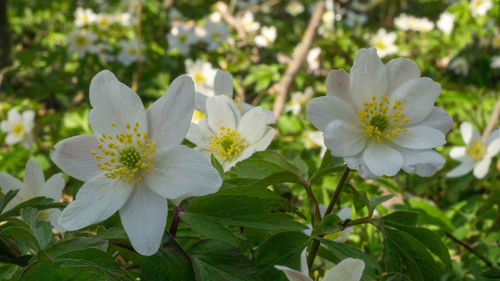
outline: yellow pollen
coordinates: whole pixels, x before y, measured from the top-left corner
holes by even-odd
[[[196,83],[200,83],[205,82],[206,78],[202,73],[196,72],[194,75],[194,80]]]
[[[407,131],[407,129],[402,127],[406,125],[411,119],[405,117],[404,109],[401,105],[401,100],[396,100],[392,106],[388,98],[383,95],[378,99],[374,95],[371,102],[366,102],[363,110],[358,111],[358,118],[362,125],[364,131],[364,135],[374,142],[381,142],[384,140],[392,140],[401,133]]]
[[[242,102],[238,101],[237,99],[233,99],[233,101],[237,107],[240,111],[241,112],[243,113],[244,112],[244,108],[242,106]]]
[[[473,141],[467,145],[466,150],[466,154],[474,160],[477,161],[481,161],[484,157],[486,153],[486,149],[484,145],[479,140],[475,140]]]
[[[211,141],[209,142],[209,146],[212,153],[218,158],[222,160],[226,160],[231,159],[236,157],[243,151],[247,144],[241,137],[240,133],[235,130],[221,126],[219,132],[211,136]]]
[[[17,137],[21,136],[22,132],[23,133],[25,129],[25,127],[23,123],[18,123],[14,125],[12,129],[13,134]]]
[[[383,41],[377,41],[374,45],[376,49],[382,50],[386,49],[387,46],[386,45]]]
[[[125,124],[126,133],[117,134],[114,136],[103,134],[99,139],[100,143],[98,144],[99,152],[93,151],[89,152],[100,161],[97,165],[101,170],[105,171],[104,175],[109,178],[119,178],[122,182],[133,183],[137,183],[141,181],[146,173],[148,175],[155,166],[153,164],[156,145],[148,137],[147,133],[137,132],[139,128],[139,123],[136,123],[133,128],[130,124]],[[112,122],[112,127],[117,127],[116,123]]]

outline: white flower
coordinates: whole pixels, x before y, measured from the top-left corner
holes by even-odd
[[[452,178],[461,176],[466,174],[473,170],[474,177],[481,179],[484,178],[488,171],[492,159],[500,150],[500,130],[498,129],[491,133],[488,137],[485,142],[482,141],[481,136],[478,131],[476,131],[470,123],[463,122],[460,127],[462,137],[466,146],[457,147],[453,147],[450,153],[450,157],[462,163],[459,166],[448,172],[447,176]]]
[[[471,13],[473,17],[479,16],[483,16],[491,9],[493,5],[491,0],[472,0],[469,6]]]
[[[295,16],[303,12],[304,10],[304,6],[298,1],[293,1],[289,3],[286,8],[286,11],[293,16]]]
[[[220,44],[222,42],[226,40],[229,36],[229,31],[226,24],[221,22],[220,23],[216,23],[209,21],[207,21],[204,26],[204,27],[206,31],[206,35],[203,39],[207,44],[207,50],[212,51],[216,49]]]
[[[44,175],[38,163],[32,160],[28,160],[26,164],[24,179],[22,182],[8,174],[0,172],[0,189],[4,194],[12,190],[19,190],[15,197],[9,202],[3,211],[4,213],[13,208],[19,204],[37,197],[45,197],[53,199],[55,202],[59,202],[65,185],[63,178],[61,173],[55,174],[46,181],[45,180]],[[62,212],[58,209],[48,209],[40,212],[40,219],[44,221],[49,221],[57,231],[64,231],[64,229],[56,222]]]
[[[242,25],[246,32],[253,32],[259,29],[261,24],[255,21],[254,22],[254,18],[252,12],[247,11],[243,16],[241,20]]]
[[[310,49],[310,51],[308,52],[306,60],[307,60],[308,66],[310,71],[314,71],[320,68],[320,58],[321,50],[319,47],[315,47],[315,48]]]
[[[327,148],[324,143],[324,139],[323,134],[321,131],[312,131],[308,132],[303,135],[303,139],[305,144],[306,149],[311,149],[315,147],[320,147],[321,149],[320,156],[323,157],[327,149]]]
[[[78,7],[74,12],[75,22],[74,22],[76,27],[82,27],[90,24],[96,21],[97,17],[95,13],[90,9],[83,9],[82,7]]]
[[[360,281],[365,267],[365,264],[363,260],[354,258],[346,258],[340,262],[328,271],[323,278],[320,278],[321,281]],[[308,275],[307,263],[302,261],[305,259],[301,257],[301,272],[292,269],[284,266],[276,265],[275,264],[275,268],[284,272],[284,273],[290,281],[314,281]],[[316,279],[319,273],[315,273],[315,281]],[[305,250],[302,255],[305,256]]]
[[[5,143],[9,145],[13,145],[17,143],[22,143],[23,147],[27,149],[31,148],[33,141],[33,133],[35,112],[31,110],[27,110],[22,113],[22,115],[15,109],[10,109],[8,112],[8,119],[1,122],[0,125],[0,129],[7,134],[5,139]]]
[[[141,60],[143,60],[144,62],[145,57],[142,53],[142,49],[144,48],[144,44],[139,44],[136,37],[132,39],[127,41],[122,39],[121,44],[121,51],[118,56],[118,60],[127,67],[138,60],[139,52],[141,52]]]
[[[396,39],[397,36],[395,32],[386,32],[386,30],[382,28],[381,27],[373,37],[372,36],[371,42],[373,46],[377,49],[377,53],[380,58],[382,58],[388,55],[394,54],[397,53],[397,47],[394,43]]]
[[[394,23],[397,28],[406,31],[410,30],[422,32],[427,32],[433,29],[435,24],[428,19],[426,18],[418,18],[413,16],[409,16],[403,13],[394,19]]]
[[[332,25],[334,23],[335,19],[335,12],[332,10],[328,10],[323,13],[322,18],[323,23],[327,25]]]
[[[426,18],[419,18],[421,19],[417,19],[417,25],[415,28],[416,31],[419,31],[423,33],[430,31],[434,28],[434,23],[428,19]]]
[[[499,69],[500,67],[500,56],[493,56],[491,62],[490,67],[493,68]]]
[[[186,73],[192,77],[194,81],[195,85],[195,91],[209,97],[214,96],[214,80],[217,69],[213,68],[211,63],[199,59],[193,62],[194,61],[190,59],[185,60],[185,65]]]
[[[190,77],[183,75],[174,80],[165,94],[146,110],[137,94],[120,82],[110,71],[101,71],[92,80],[90,87],[90,103],[92,108],[89,114],[89,122],[94,134],[71,137],[56,144],[52,150],[51,157],[58,167],[71,176],[85,182],[76,195],[76,199],[64,209],[58,221],[66,230],[73,231],[103,221],[119,210],[121,221],[134,249],[142,255],[152,255],[158,250],[166,224],[168,209],[166,199],[179,199],[195,196],[201,196],[216,192],[222,183],[218,173],[201,153],[180,144],[184,138],[190,123],[194,105],[194,86]]]
[[[365,24],[368,19],[368,17],[366,14],[362,13],[357,13],[352,11],[348,11],[347,14],[346,22],[345,22],[347,26],[352,28],[357,26],[361,26]]]
[[[177,21],[181,21],[183,17],[179,10],[172,6],[169,8],[168,15],[168,21],[170,22]]]
[[[284,110],[286,112],[292,112],[292,114],[297,116],[306,105],[311,99],[314,95],[314,91],[312,87],[307,87],[304,92],[305,93],[300,92],[296,92],[291,95],[291,98]]]
[[[225,171],[229,171],[236,163],[249,157],[255,152],[265,150],[271,142],[274,136],[275,130],[267,125],[268,114],[260,107],[255,107],[242,115],[242,110],[237,107],[233,101],[227,95],[219,95],[213,97],[207,98],[206,103],[207,117],[205,117],[197,124],[191,124],[187,135],[187,139],[195,144],[197,149],[209,158],[211,154],[219,161]]]
[[[97,18],[96,22],[98,27],[102,30],[108,30],[111,25],[112,24],[114,19],[111,15],[107,14],[100,14],[96,16],[98,17]]]
[[[262,47],[266,47],[274,42],[276,38],[277,34],[277,30],[275,26],[263,26],[261,30],[260,34],[256,36],[254,40],[257,46]]]
[[[132,22],[132,16],[130,13],[126,12],[124,13],[117,13],[113,15],[112,22],[115,22],[120,24],[121,25],[126,26],[130,26]]]
[[[431,149],[446,143],[445,134],[452,126],[451,118],[443,111],[433,106],[441,91],[440,85],[426,77],[421,78],[418,66],[411,60],[402,58],[394,59],[383,65],[374,48],[360,50],[356,55],[350,74],[340,70],[334,70],[329,73],[326,83],[327,89],[327,96],[312,99],[307,108],[307,116],[314,126],[324,132],[325,143],[334,156],[343,157],[349,168],[357,170],[363,178],[376,178],[384,175],[393,177],[401,168],[410,173],[414,171],[421,176],[430,176],[442,167],[444,163],[443,157]]]
[[[113,46],[109,44],[105,43],[98,43],[96,46],[96,53],[101,60],[110,62],[115,60],[115,56],[114,56],[111,54],[109,54],[113,52]]]
[[[208,17],[210,21],[215,22],[220,22],[222,19],[222,15],[218,12],[214,12],[212,13],[211,13]]]
[[[410,30],[410,22],[411,18],[407,15],[404,13],[403,13],[398,16],[399,17],[394,18],[394,23],[397,28],[402,30],[406,31]]]
[[[448,66],[449,68],[458,75],[467,76],[467,75],[469,71],[469,64],[466,58],[462,57],[458,57],[454,59],[448,64]]]
[[[179,25],[172,28],[171,32],[167,36],[168,46],[169,44],[169,50],[176,49],[183,55],[188,55],[191,45],[196,43],[197,39],[194,32],[194,28],[187,28],[181,25]]]
[[[79,30],[77,29],[68,34],[68,52],[77,54],[80,59],[87,53],[93,53],[96,51],[95,47],[94,42],[97,38],[96,34],[92,32],[83,30]]]
[[[440,16],[438,21],[437,22],[437,27],[444,33],[448,35],[450,34],[454,26],[454,20],[455,18],[453,14],[447,12],[443,12]]]

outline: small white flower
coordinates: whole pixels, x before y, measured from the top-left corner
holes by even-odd
[[[323,23],[327,25],[332,25],[334,23],[335,19],[335,12],[332,10],[328,10],[323,13],[322,18]]]
[[[114,18],[109,14],[99,14],[98,16],[97,14],[97,19],[96,21],[97,25],[100,29],[105,31],[109,29],[109,28],[113,22]]]
[[[377,33],[372,37],[371,41],[372,45],[377,49],[377,53],[380,58],[382,58],[388,55],[395,54],[398,50],[396,44],[395,46],[395,41],[397,36],[395,32],[388,32],[384,29],[382,28],[377,31]]]
[[[274,42],[277,36],[277,30],[275,26],[263,26],[261,30],[260,34],[256,36],[254,40],[257,46],[262,47],[266,47]]]
[[[305,108],[308,102],[310,101],[314,94],[314,91],[312,87],[307,87],[304,92],[305,93],[300,92],[296,92],[291,95],[291,98],[284,110],[286,112],[292,112],[292,114],[296,116],[299,115],[303,108]]]
[[[304,11],[304,6],[298,1],[293,1],[289,3],[286,8],[286,11],[293,16],[296,16]]]
[[[484,178],[488,171],[492,159],[500,150],[500,130],[498,129],[491,133],[488,137],[485,142],[482,141],[481,136],[478,131],[474,129],[470,123],[465,122],[461,124],[460,129],[463,140],[466,146],[457,147],[453,147],[450,152],[450,157],[462,163],[459,166],[448,172],[447,176],[451,178],[461,176],[473,171],[474,176],[480,179]]]
[[[423,33],[431,31],[434,27],[434,23],[428,19],[426,18],[421,18],[417,20],[417,25],[415,28],[416,31],[419,31]]]
[[[271,142],[274,136],[275,132],[273,128],[267,126],[268,114],[260,107],[255,107],[242,115],[242,110],[235,105],[234,101],[225,95],[220,95],[207,98],[206,103],[207,117],[205,117],[197,124],[192,123],[187,134],[187,139],[194,143],[197,149],[209,158],[211,154],[219,161],[225,171],[228,171],[238,162],[248,158],[255,152],[265,150]]]
[[[399,17],[394,18],[394,23],[397,28],[402,30],[406,31],[410,30],[410,22],[411,18],[407,15],[404,13],[403,13],[398,16]]]
[[[483,16],[491,9],[493,5],[491,0],[472,0],[469,6],[471,13],[473,17],[479,16]]]
[[[346,258],[340,262],[328,271],[323,278],[320,278],[320,280],[325,281],[360,281],[365,267],[365,264],[363,260],[354,258]],[[284,266],[276,265],[275,264],[275,268],[284,272],[284,273],[290,281],[314,281],[308,275],[307,262],[304,262],[305,258],[305,250],[301,257],[301,272],[292,269]],[[315,273],[315,280],[320,276],[316,273]]]
[[[349,75],[342,70],[332,70],[327,77],[327,96],[311,99],[307,109],[307,116],[314,126],[324,132],[325,143],[335,157],[343,157],[349,168],[357,170],[363,178],[376,178],[384,175],[393,177],[401,168],[410,173],[414,171],[421,176],[431,176],[444,165],[444,157],[431,149],[446,143],[445,134],[452,126],[451,118],[443,111],[433,106],[441,91],[440,85],[425,76],[421,78],[418,66],[411,60],[402,58],[394,59],[383,65],[374,48],[360,50],[356,55]]]
[[[243,16],[241,20],[242,25],[246,32],[252,32],[257,31],[260,27],[260,23],[255,21],[254,20],[253,13],[248,11]]]
[[[127,67],[138,60],[139,52],[141,52],[141,60],[145,61],[144,60],[145,56],[142,53],[142,49],[144,48],[144,44],[139,44],[136,37],[132,39],[127,41],[122,39],[121,44],[121,51],[118,56],[118,60]]]
[[[22,115],[15,109],[10,109],[8,112],[8,119],[1,122],[0,125],[0,129],[7,134],[5,139],[5,143],[9,145],[13,145],[17,143],[22,143],[23,147],[27,149],[31,148],[33,141],[33,133],[35,112],[31,110],[27,110],[22,113]]]
[[[462,57],[458,57],[454,59],[448,64],[448,66],[449,68],[458,75],[467,76],[469,71],[469,64],[466,58]]]
[[[55,202],[59,202],[65,185],[63,178],[61,173],[55,174],[46,181],[45,180],[43,172],[37,162],[29,159],[26,165],[24,179],[22,182],[8,174],[0,172],[0,189],[4,194],[12,190],[19,190],[15,197],[9,202],[3,211],[5,213],[19,204],[37,197],[45,197],[53,199]],[[64,229],[56,222],[62,212],[58,209],[48,209],[40,212],[40,219],[44,221],[49,221],[57,231],[64,231]]]
[[[76,27],[82,27],[90,24],[96,21],[97,17],[95,13],[90,9],[83,9],[82,7],[78,7],[74,12],[75,22],[74,22]]]
[[[152,255],[158,250],[165,228],[168,214],[167,199],[173,200],[215,193],[223,182],[218,173],[200,152],[181,145],[189,126],[194,106],[194,86],[191,78],[185,75],[179,77],[173,81],[166,93],[146,110],[137,94],[120,82],[110,71],[101,71],[92,80],[90,87],[90,103],[92,108],[89,114],[89,123],[94,133],[72,137],[59,142],[52,148],[51,157],[55,164],[72,177],[85,182],[76,195],[76,199],[64,209],[58,221],[67,230],[72,231],[103,221],[119,210],[121,221],[134,249],[142,255]]]
[[[221,22],[222,18],[222,15],[218,12],[215,12],[211,13],[208,17],[211,22]]]
[[[94,43],[98,36],[92,32],[78,29],[68,34],[68,53],[76,53],[80,59],[81,58],[84,57],[86,53],[93,53],[97,50]]]
[[[105,43],[98,43],[96,46],[96,53],[101,60],[110,62],[115,60],[115,56],[114,56],[111,54],[109,54],[113,52],[113,46],[109,44]]]
[[[490,66],[491,68],[500,69],[500,56],[493,56],[491,62]]]
[[[169,50],[178,49],[182,55],[186,55],[189,53],[191,45],[195,44],[197,41],[193,28],[188,28],[181,25],[177,25],[172,28],[171,33],[167,34],[167,39],[169,47]]]
[[[323,133],[320,131],[312,131],[308,132],[303,135],[303,139],[305,144],[306,149],[311,149],[316,147],[320,147],[321,149],[320,156],[323,157],[327,149],[326,145],[324,144],[324,140]]]
[[[310,71],[314,71],[320,68],[320,59],[321,49],[318,47],[314,47],[316,48],[313,48],[308,52],[306,60],[307,60],[308,66]]]
[[[206,35],[203,39],[207,44],[207,50],[212,51],[214,51],[218,46],[219,48],[220,43],[225,41],[229,36],[229,31],[226,24],[221,22],[220,23],[210,22],[212,21],[207,21],[204,26],[204,27],[206,31]]]
[[[357,13],[352,11],[348,11],[347,13],[346,22],[345,22],[348,27],[353,28],[357,26],[362,26],[367,22],[368,18],[368,17],[366,14],[362,13]]]
[[[185,65],[186,73],[192,77],[194,81],[195,85],[195,91],[209,97],[214,96],[214,81],[217,70],[213,67],[211,63],[199,59],[193,62],[194,61],[190,59],[185,60]]]
[[[123,26],[130,26],[132,23],[132,16],[130,13],[126,12],[124,13],[117,13],[113,15],[112,22],[118,23],[119,24]]]
[[[443,12],[440,16],[438,21],[437,22],[437,27],[444,33],[448,35],[450,34],[454,26],[454,20],[455,18],[453,14],[447,12]]]

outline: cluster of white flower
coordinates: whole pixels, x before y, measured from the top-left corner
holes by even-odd
[[[84,27],[95,23],[99,28],[103,30],[107,30],[113,24],[117,24],[125,26],[131,25],[132,20],[132,16],[129,12],[123,13],[118,12],[114,14],[98,14],[94,13],[91,9],[85,9],[79,6],[74,13],[75,18],[74,23],[76,27]]]
[[[275,40],[277,36],[277,30],[275,26],[265,26],[261,28],[260,33],[260,34],[255,37],[255,44],[260,47],[266,47],[274,43]]]
[[[473,17],[482,16],[486,15],[486,14],[493,6],[493,4],[491,0],[472,0],[469,6],[471,14]]]
[[[412,30],[410,31],[426,32],[431,31],[434,27],[434,23],[428,19],[426,18],[418,18],[414,16],[410,15],[405,15],[407,14],[403,13],[394,19],[394,23],[397,28],[405,31]]]

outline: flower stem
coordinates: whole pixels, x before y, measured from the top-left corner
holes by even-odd
[[[183,211],[185,210],[185,206],[179,206],[176,206],[174,213],[171,226],[169,232],[172,236],[174,239],[176,235],[176,233],[180,219],[179,214]]]

